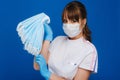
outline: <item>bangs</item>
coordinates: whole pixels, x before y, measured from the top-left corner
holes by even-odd
[[[77,8],[73,6],[68,6],[70,7],[66,7],[63,12],[62,16],[62,20],[64,23],[64,20],[67,20],[79,22],[80,17],[81,15],[80,16],[80,12],[79,8]]]

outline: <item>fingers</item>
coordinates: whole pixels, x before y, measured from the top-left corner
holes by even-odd
[[[48,34],[53,34],[51,27],[47,24],[44,24],[45,32]]]
[[[51,28],[48,24],[44,24],[45,36],[44,40],[52,41],[53,37],[53,33]]]
[[[37,55],[35,59],[36,62],[40,65],[46,65],[46,61],[44,57],[40,54],[41,55]]]

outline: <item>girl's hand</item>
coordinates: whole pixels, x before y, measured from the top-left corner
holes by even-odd
[[[45,34],[44,40],[52,41],[53,37],[53,34],[52,30],[48,24],[44,24],[44,28]]]
[[[51,72],[48,70],[45,58],[44,59],[43,55],[40,54],[36,56],[35,61],[39,66],[40,70],[40,74],[47,80],[49,80],[51,75]]]

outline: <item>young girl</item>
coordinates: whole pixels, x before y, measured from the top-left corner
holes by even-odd
[[[59,36],[55,38],[49,46],[50,41],[46,40],[44,41],[41,53],[44,57],[40,56],[35,57],[36,63],[34,60],[34,68],[38,71],[40,67],[41,74],[45,77],[48,77],[45,79],[56,80],[88,80],[91,73],[92,72],[96,73],[97,71],[98,63],[98,59],[97,52],[95,47],[91,42],[91,33],[87,25],[87,15],[85,7],[81,2],[75,1],[73,1],[66,5],[66,6],[64,9],[62,16],[63,25],[63,29],[65,33],[68,36]],[[48,70],[45,64],[48,64]],[[46,69],[43,69],[44,68]]]

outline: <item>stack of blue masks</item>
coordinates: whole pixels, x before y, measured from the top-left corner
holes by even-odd
[[[21,39],[21,40],[24,45],[24,49],[26,50],[33,55],[38,55],[39,54],[41,50],[44,37],[44,24],[48,25],[50,22],[50,20],[49,15],[48,17],[45,13],[42,13],[38,14],[27,19],[23,21],[18,24],[17,29],[18,34]]]

